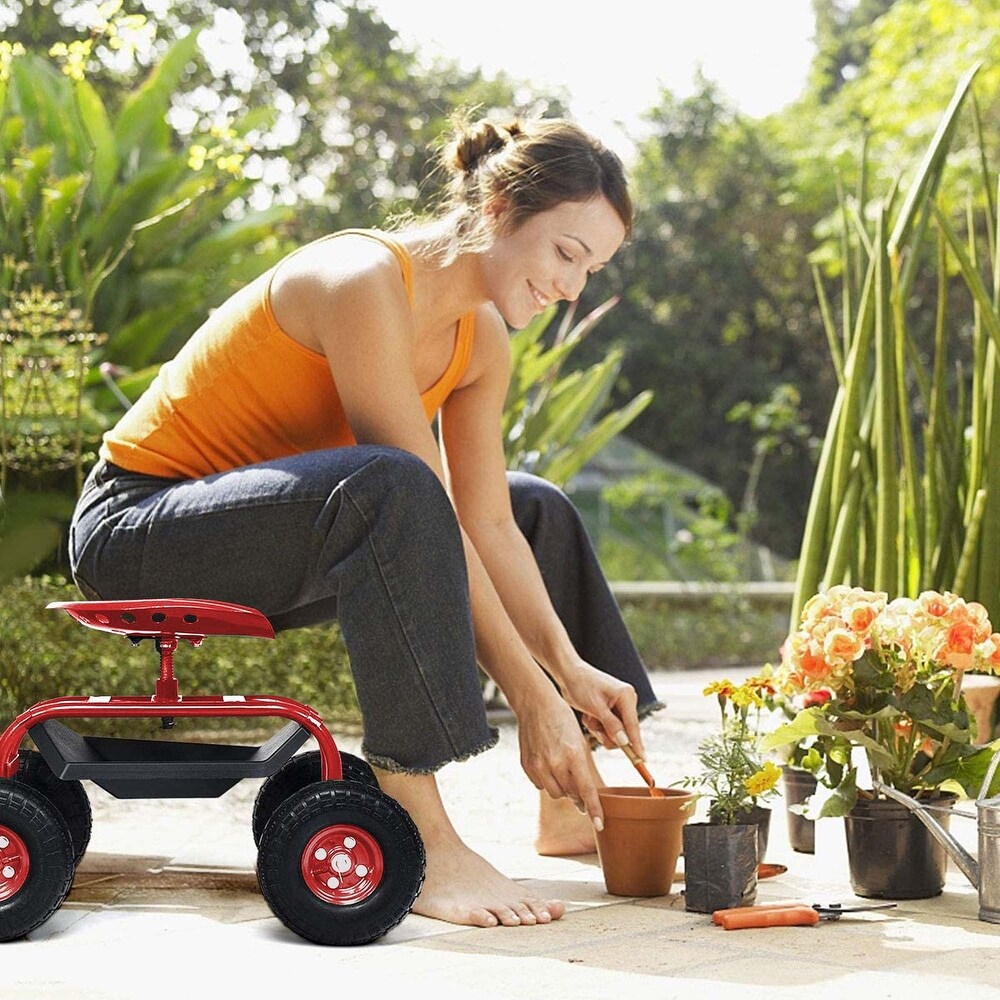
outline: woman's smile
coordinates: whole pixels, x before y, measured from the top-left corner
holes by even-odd
[[[551,300],[538,290],[538,288],[529,280],[527,281],[528,285],[532,295],[540,310],[544,310]]]

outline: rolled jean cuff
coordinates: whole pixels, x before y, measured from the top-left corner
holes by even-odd
[[[371,752],[363,743],[362,748],[362,753],[365,758],[372,766],[391,773],[417,775],[434,774],[447,764],[467,760],[492,748],[499,742],[499,730],[494,727],[488,727],[489,738],[467,752],[446,758],[434,763],[418,765],[405,765],[391,757]]]
[[[665,703],[659,700],[654,701],[637,707],[637,714],[640,722],[651,716],[655,712],[665,709],[667,707]]]

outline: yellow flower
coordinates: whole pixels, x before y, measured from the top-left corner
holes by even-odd
[[[10,76],[10,67],[14,58],[25,54],[25,49],[21,43],[11,43],[5,40],[0,42],[0,82],[6,82]]]
[[[731,697],[735,690],[735,685],[727,679],[723,679],[725,680],[712,682],[702,692],[706,696],[717,694],[723,697]]]
[[[742,708],[752,704],[758,707],[763,707],[763,700],[759,694],[746,684],[743,684],[732,693],[731,698],[734,706],[738,708]]]
[[[224,171],[238,176],[241,172],[241,168],[244,158],[242,154],[237,153],[233,153],[225,156],[220,156],[217,160],[217,166],[220,171]]]
[[[72,41],[68,46],[61,42],[55,43],[49,50],[50,55],[57,58],[65,59],[65,64],[62,69],[63,73],[75,81],[81,81],[85,79],[86,65],[91,56],[92,48],[92,39]]]
[[[749,795],[758,796],[771,789],[776,785],[781,776],[781,768],[771,761],[765,763],[762,769],[743,781]]]
[[[195,171],[201,170],[205,164],[207,153],[206,147],[199,144],[194,144],[189,151],[188,164],[189,168]]]

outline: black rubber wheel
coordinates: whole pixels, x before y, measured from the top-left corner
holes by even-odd
[[[426,857],[420,834],[406,811],[394,799],[367,784],[343,781],[314,783],[280,803],[264,830],[258,853],[257,876],[261,891],[272,912],[290,929],[303,938],[324,945],[363,945],[382,937],[409,913],[424,881]]]
[[[29,785],[9,779],[0,779],[0,941],[9,941],[23,937],[46,921],[61,905],[71,889],[74,875],[73,847],[67,824],[60,813],[45,796]]]
[[[13,781],[29,785],[42,793],[62,815],[66,822],[72,840],[75,864],[79,864],[88,846],[92,830],[92,814],[88,796],[81,782],[75,779],[61,779],[53,773],[41,753],[31,750],[19,749],[20,768]]]
[[[288,796],[321,779],[321,758],[318,750],[295,755],[262,783],[255,800],[252,819],[253,834],[255,845],[259,846],[263,830],[274,811]],[[378,782],[373,770],[367,762],[349,753],[340,752],[343,780],[359,782],[378,788]]]

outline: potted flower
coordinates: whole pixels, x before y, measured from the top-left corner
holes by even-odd
[[[775,676],[776,687],[787,696],[803,700],[795,717],[762,739],[762,748],[772,750],[810,740],[822,760],[816,772],[821,782],[806,814],[813,818],[844,816],[852,885],[858,895],[891,898],[923,898],[941,893],[947,857],[916,817],[893,800],[874,791],[876,781],[921,800],[935,799],[946,809],[960,795],[977,795],[996,746],[976,744],[975,726],[962,694],[963,675],[972,669],[996,672],[1000,666],[1000,634],[994,633],[984,606],[947,592],[925,591],[915,598],[888,599],[887,593],[837,585],[812,597],[803,608],[798,628],[783,645],[781,668]],[[821,691],[820,704],[806,704],[806,698]]]
[[[770,812],[758,804],[770,798],[782,773],[779,765],[762,759],[760,721],[765,695],[775,691],[769,679],[759,675],[738,685],[728,680],[716,681],[704,689],[705,696],[716,696],[720,709],[720,729],[702,740],[698,749],[700,774],[684,779],[683,784],[699,788],[709,799],[707,822],[685,824],[683,831],[683,846],[685,862],[685,907],[698,913],[753,903],[756,897],[757,873]]]
[[[784,744],[777,749],[782,765],[782,782],[786,806],[786,818],[789,844],[794,852],[810,854],[815,852],[815,821],[806,815],[807,805],[816,791],[824,762],[823,747],[824,738],[817,735],[803,737],[793,744]],[[822,704],[832,696],[826,689],[793,696],[776,689],[764,698],[766,706],[771,712],[784,716],[786,720],[793,721],[801,709]]]

